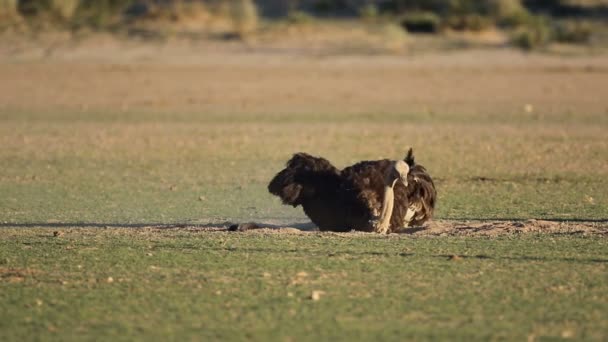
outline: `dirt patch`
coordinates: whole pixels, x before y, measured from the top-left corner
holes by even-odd
[[[608,221],[555,221],[530,219],[519,221],[466,221],[444,220],[431,221],[423,227],[406,228],[399,234],[415,236],[448,236],[495,237],[507,235],[532,234],[551,234],[608,236]],[[221,225],[192,226],[183,228],[193,231],[214,231],[221,232],[232,231],[236,233],[255,234],[307,234],[311,233],[332,234],[351,236],[374,236],[374,233],[358,232],[354,231],[345,233],[321,232],[311,223],[286,224],[267,223],[241,224],[246,228],[238,231],[230,228],[231,224]]]
[[[0,267],[0,282],[15,283],[19,283],[25,281],[26,278],[34,275],[36,271],[29,269],[25,269],[8,267]]]
[[[433,221],[425,228],[416,228],[404,231],[405,233],[423,236],[484,236],[493,237],[505,235],[532,233],[555,234],[579,234],[608,235],[608,221],[604,222],[591,222],[587,221],[583,222],[553,221],[530,219],[523,221],[479,221],[475,222],[459,221]]]

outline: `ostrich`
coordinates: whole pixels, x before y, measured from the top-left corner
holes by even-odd
[[[394,232],[403,227],[421,225],[432,217],[436,199],[436,192],[433,181],[424,167],[415,163],[411,147],[403,160],[392,161],[387,159],[372,161],[363,161],[339,171],[326,159],[303,153],[297,153],[287,162],[286,167],[273,178],[268,186],[269,192],[281,198],[283,203],[296,207],[301,204],[305,213],[320,230],[339,231],[361,230],[381,233]]]

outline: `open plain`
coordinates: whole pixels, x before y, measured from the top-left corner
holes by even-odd
[[[414,54],[328,54],[258,48],[237,43],[187,42],[146,43],[100,38],[42,48],[3,47],[0,64],[0,334],[2,340],[163,339],[362,340],[533,340],[548,338],[602,341],[608,337],[608,93],[608,59],[605,55],[577,56],[518,52],[508,49],[469,50]],[[426,226],[387,236],[362,233],[320,233],[308,224],[300,208],[285,207],[265,190],[268,182],[294,151],[324,156],[340,168],[365,159],[401,158],[409,146],[435,179],[439,197],[435,220]],[[241,233],[225,232],[229,222],[259,221],[271,228]]]

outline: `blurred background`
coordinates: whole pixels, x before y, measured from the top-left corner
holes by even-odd
[[[269,46],[297,38],[311,40],[317,45],[339,45],[343,49],[389,50],[394,52],[432,47],[457,48],[476,46],[512,46],[527,50],[548,48],[552,44],[568,44],[592,47],[606,46],[608,39],[607,31],[608,1],[602,0],[341,0],[94,0],[0,0],[0,30],[4,35],[13,34],[33,35],[55,31],[63,31],[78,37],[94,32],[107,32],[123,37],[162,40],[179,38],[229,40],[237,39]],[[425,36],[422,42],[411,38]]]

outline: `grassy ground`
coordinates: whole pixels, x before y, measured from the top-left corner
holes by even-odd
[[[197,115],[183,115],[180,120],[156,119],[132,120],[87,114],[78,120],[64,120],[61,115],[50,115],[43,119],[30,119],[8,112],[0,129],[0,158],[4,167],[0,176],[0,216],[5,222],[24,223],[68,222],[121,223],[221,222],[226,220],[302,218],[301,210],[284,207],[265,190],[267,183],[294,151],[304,151],[325,156],[342,167],[363,159],[397,158],[403,155],[407,146],[414,146],[420,163],[427,166],[437,180],[440,196],[437,216],[446,219],[542,218],[547,219],[600,219],[608,217],[607,144],[605,137],[606,124],[599,119],[597,124],[581,123],[571,120],[542,122],[526,119],[508,124],[493,121],[469,123],[446,119],[423,119],[401,114],[352,118],[335,114],[330,120],[295,114],[276,120],[259,116],[249,123],[247,117],[231,116],[234,123],[225,122],[226,118],[202,118]]]
[[[242,235],[195,229],[201,225],[246,220],[288,224],[305,220],[300,210],[283,206],[264,190],[268,180],[294,150],[305,150],[323,154],[342,166],[363,158],[398,157],[410,143],[417,147],[420,162],[428,166],[438,180],[440,199],[437,216],[443,219],[545,218],[549,219],[604,220],[608,215],[605,124],[516,122],[511,124],[446,122],[400,116],[319,119],[295,115],[277,121],[267,118],[227,123],[224,119],[182,115],[180,120],[112,118],[101,114],[68,121],[60,113],[38,118],[5,113],[2,126],[0,197],[0,316],[0,340],[11,341],[26,339],[58,340],[107,338],[123,340],[157,338],[218,340],[233,339],[280,340],[353,339],[415,340],[530,339],[545,337],[603,341],[607,336],[608,250],[604,235],[509,235],[495,238],[473,237],[414,238],[361,235],[251,233]],[[159,223],[185,225],[180,229],[154,229],[138,228]],[[314,291],[322,291],[318,302],[310,299]]]
[[[303,57],[216,52],[207,54],[170,57],[137,47],[112,50],[111,61],[92,60],[76,51],[53,52],[56,59],[41,61],[4,59],[0,66],[0,284],[0,340],[141,339],[243,339],[306,340],[334,338],[444,340],[572,338],[579,340],[605,340],[608,334],[606,221],[608,214],[608,140],[606,60],[599,57],[576,59],[480,52],[407,60],[390,57]],[[409,146],[414,146],[418,161],[427,167],[438,183],[438,221],[466,234],[410,234],[385,237],[371,234],[326,234],[285,230],[229,234],[215,229],[226,221],[258,221],[281,225],[306,222],[301,210],[285,207],[266,192],[267,182],[296,150],[325,156],[340,168],[363,159],[400,158]],[[557,223],[517,223],[492,236],[484,223],[465,227],[456,221],[532,218],[561,221]],[[579,221],[593,229],[580,229],[570,222]]]
[[[306,233],[282,234],[268,232],[228,233],[195,230],[147,229],[61,229],[58,237],[47,229],[4,229],[0,241],[0,337],[6,341],[39,339],[50,340],[138,339],[203,340],[247,339],[264,340],[353,340],[438,340],[543,340],[547,338],[570,338],[578,340],[605,340],[608,308],[608,250],[605,239],[593,237],[532,235],[491,239],[469,238],[420,238]]]

